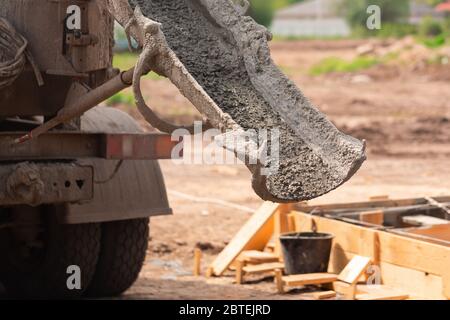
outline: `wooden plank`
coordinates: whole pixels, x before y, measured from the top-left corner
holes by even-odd
[[[331,290],[328,291],[316,292],[313,293],[314,298],[319,300],[328,299],[336,297],[336,292]]]
[[[247,263],[254,264],[267,263],[274,262],[278,262],[279,260],[278,256],[273,253],[254,250],[250,250],[248,251],[244,251],[239,255],[238,259],[243,261]]]
[[[365,272],[371,262],[371,258],[367,257],[359,256],[354,256],[352,259],[339,275],[338,280],[345,282],[349,284],[353,284],[357,283],[359,279]]]
[[[418,234],[411,232],[412,229],[400,229],[396,230],[392,230],[391,232],[397,234],[407,237],[431,243],[433,243],[444,246],[449,247],[450,247],[450,241],[446,240],[444,240],[431,236],[424,235]]]
[[[274,262],[276,263],[269,263],[254,265],[250,265],[243,267],[244,274],[245,273],[252,273],[252,274],[268,272],[273,271],[277,269],[284,269],[284,264],[279,262]]]
[[[423,235],[414,231],[419,230],[415,228],[412,228],[408,229],[401,229],[393,230],[392,232],[396,234],[415,239],[423,241],[440,245],[450,247],[450,241],[445,239],[440,239],[439,236],[435,235]],[[448,237],[448,235],[444,234],[443,236],[444,238]]]
[[[427,236],[433,238],[445,241],[450,241],[450,224],[447,224],[443,225],[436,225],[431,227],[425,228],[411,229],[409,232],[414,234]]]
[[[290,275],[282,277],[283,284],[287,286],[294,286],[315,285],[322,284],[331,283],[337,280],[337,275],[333,274],[323,273],[311,273],[313,274],[308,274]]]
[[[326,232],[331,233],[335,236],[334,240],[334,248],[338,243],[340,251],[341,250],[361,255],[370,256],[374,253],[374,233],[378,233],[379,239],[380,252],[379,257],[381,261],[437,275],[442,275],[447,267],[446,263],[450,256],[450,248],[398,235],[384,231],[370,229],[335,220],[319,217],[312,217],[307,214],[298,212],[295,220],[295,224],[298,232],[304,231],[308,231],[313,220],[317,226],[319,232]]]
[[[378,225],[382,226],[384,222],[384,212],[382,211],[367,211],[369,212],[364,212],[360,213],[360,221],[371,224]]]
[[[442,225],[446,225],[450,226],[450,221],[430,216],[424,215],[415,215],[411,216],[406,216],[402,217],[403,222],[415,226],[427,226]]]
[[[298,204],[294,206],[294,210],[305,212],[309,212],[314,209],[325,211],[329,211],[337,209],[358,209],[371,208],[375,209],[379,208],[394,207],[407,206],[428,204],[429,202],[424,198],[416,198],[412,199],[388,200],[375,201],[361,202],[345,203],[341,203],[317,205],[312,205]]]
[[[219,276],[225,272],[229,266],[239,255],[243,250],[263,250],[271,238],[272,236],[274,227],[273,222],[273,216],[280,204],[269,202],[265,202],[251,217],[214,261],[211,266],[212,272],[214,275]]]
[[[380,208],[392,208],[405,206],[426,205],[431,203],[425,198],[412,198],[408,199],[404,199],[380,200],[361,202],[344,203],[324,204],[318,204],[310,205],[302,203],[295,204],[294,207],[295,210],[305,212],[309,212],[314,209],[318,209],[322,211],[329,211],[343,209],[360,209],[371,208],[375,209]],[[434,197],[433,199],[440,203],[450,202],[450,196],[444,196],[440,197]]]
[[[355,295],[355,300],[405,300],[409,298],[409,294],[400,291],[384,285],[369,285],[367,286],[358,286],[358,290],[364,291],[364,293],[359,293]]]
[[[393,292],[392,293],[386,292],[382,292],[384,293],[374,293],[368,294],[370,293],[357,295],[355,297],[356,300],[367,300],[365,301],[373,300],[371,301],[380,300],[406,300],[410,297],[409,296],[408,294],[397,293]]]

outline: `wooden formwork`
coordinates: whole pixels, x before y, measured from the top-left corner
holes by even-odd
[[[249,253],[253,250],[269,252],[283,262],[279,239],[280,234],[290,232],[307,232],[314,231],[334,234],[333,244],[328,273],[339,275],[355,256],[370,257],[371,263],[365,274],[359,280],[364,280],[363,291],[367,298],[392,296],[391,292],[387,295],[382,292],[388,288],[395,289],[402,293],[397,299],[408,297],[422,299],[450,299],[450,226],[448,212],[450,197],[426,198],[390,200],[383,196],[367,202],[323,205],[310,205],[303,203],[286,205],[267,202],[253,215],[211,265],[208,272],[208,276],[220,276],[228,269],[235,270],[238,278],[237,283],[241,283],[243,274],[247,271],[267,269],[274,270],[279,279],[278,284],[283,284],[282,267],[270,268],[269,264],[246,267],[243,254]],[[357,292],[360,286],[357,281],[353,287],[353,297]],[[422,222],[422,226],[410,226],[415,222]],[[337,282],[335,290],[341,292],[338,286],[344,284]],[[365,297],[359,293],[360,298]]]
[[[425,228],[408,228],[409,232],[398,229],[362,223],[359,225],[341,217],[333,217],[329,212],[336,209],[340,210],[349,209],[361,212],[360,208],[392,208],[402,206],[410,206],[423,205],[423,199],[412,199],[408,200],[387,200],[354,204],[314,206],[297,205],[294,210],[288,215],[289,223],[296,232],[310,231],[313,225],[320,232],[331,233],[335,236],[330,261],[329,272],[338,274],[354,255],[360,255],[372,257],[374,265],[378,268],[373,268],[372,281],[379,281],[383,284],[397,288],[409,293],[412,298],[435,299],[450,299],[450,242],[446,241],[450,233],[450,225]],[[449,198],[443,198],[439,201],[448,202]],[[319,216],[311,215],[313,209]],[[425,232],[426,236],[418,238],[417,234],[422,236]]]

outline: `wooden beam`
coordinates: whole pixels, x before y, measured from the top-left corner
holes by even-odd
[[[238,260],[241,260],[249,264],[257,264],[266,263],[277,262],[279,261],[279,257],[273,253],[261,251],[253,250],[247,250],[249,251],[244,251],[239,255]]]
[[[269,272],[273,271],[277,269],[284,269],[284,264],[279,262],[274,262],[276,263],[267,263],[255,265],[251,265],[245,266],[243,267],[243,271],[246,273],[250,273],[255,274]]]
[[[426,236],[444,241],[450,242],[450,223],[443,225],[437,225],[430,227],[426,228],[410,229],[410,233]]]
[[[314,209],[318,209],[322,211],[329,211],[339,209],[364,209],[368,208],[370,211],[370,208],[376,209],[380,208],[391,207],[410,206],[417,205],[425,205],[430,203],[424,198],[416,198],[412,199],[390,200],[371,201],[365,202],[344,203],[330,204],[318,205],[314,205],[296,204],[293,209],[304,212],[309,212]]]
[[[269,202],[265,202],[240,230],[213,262],[211,266],[212,274],[218,276],[222,275],[230,265],[239,255],[243,250],[263,250],[269,241],[273,234],[274,230],[273,216],[279,207],[279,204]]]
[[[426,227],[427,226],[442,225],[446,225],[450,226],[450,221],[447,220],[434,217],[425,215],[414,215],[412,216],[406,216],[402,217],[403,222],[414,226],[422,226]]]

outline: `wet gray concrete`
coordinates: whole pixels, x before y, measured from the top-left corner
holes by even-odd
[[[311,199],[331,191],[349,179],[356,171],[365,159],[363,144],[359,141],[340,132],[307,100],[297,87],[284,76],[272,63],[266,39],[271,36],[250,18],[240,16],[228,0],[213,1],[205,0],[129,0],[133,6],[138,4],[146,16],[161,23],[163,31],[169,44],[189,71],[222,110],[230,115],[243,129],[267,129],[278,128],[280,132],[280,161],[278,171],[262,177],[257,168],[249,166],[254,175],[253,186],[258,195],[267,200],[280,201],[295,201]],[[266,165],[270,166],[276,159],[270,158]],[[269,139],[268,143],[269,155],[272,146]]]

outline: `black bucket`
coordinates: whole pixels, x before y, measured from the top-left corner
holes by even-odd
[[[331,251],[333,235],[325,233],[304,232],[302,233],[294,233],[284,234],[280,236],[280,240],[285,263],[285,271],[287,275],[299,274],[327,272]]]

